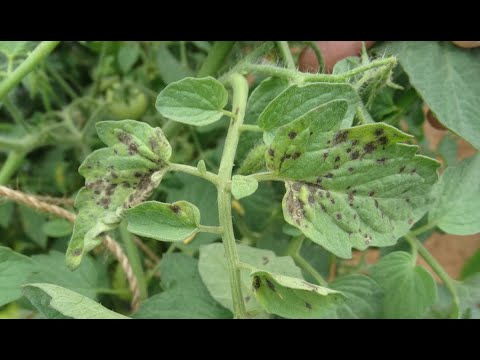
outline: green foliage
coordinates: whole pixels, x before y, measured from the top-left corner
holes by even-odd
[[[434,231],[460,235],[479,233],[478,153],[460,162],[461,136],[478,149],[480,100],[478,49],[463,50],[447,42],[385,42],[336,64],[332,74],[298,72],[300,57],[289,54],[289,43],[221,42],[162,41],[158,42],[0,42],[0,184],[36,197],[21,200],[0,187],[0,317],[221,319],[240,318],[310,318],[343,319],[388,318],[479,318],[479,251],[464,264],[459,281],[453,280],[422,244]],[[424,128],[427,106],[449,130],[435,150]],[[98,247],[106,235],[119,242],[132,269],[125,275],[126,260]],[[77,214],[74,225],[62,218],[52,204]],[[136,279],[140,296],[140,309],[133,309],[132,277]],[[380,248],[378,261],[372,265],[366,261],[369,247]],[[422,257],[441,280],[438,284],[417,258]],[[352,249],[358,250],[359,261],[351,264]],[[375,54],[392,54],[396,56],[375,58]],[[462,247],[462,237],[454,240]]]
[[[156,107],[159,113],[169,119],[183,123],[198,126],[205,126],[217,121],[223,116],[222,110],[226,106],[228,98],[228,94],[226,90],[220,82],[211,77],[201,79],[187,78],[170,84],[158,95],[156,102]]]
[[[197,207],[185,201],[181,201],[170,204],[151,201],[146,201],[126,211],[126,217],[128,221],[128,230],[135,234],[163,241],[181,241],[196,233],[200,224],[200,213]]]

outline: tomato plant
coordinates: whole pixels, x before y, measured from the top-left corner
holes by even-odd
[[[480,49],[461,49],[448,42],[377,42],[371,49],[363,45],[360,56],[324,61],[322,51],[312,42],[66,42],[0,42],[0,243],[0,317],[99,318],[479,318],[480,270],[478,250],[464,263],[460,277],[453,277],[430,252],[426,241],[434,232],[461,236],[479,234],[480,159],[476,151],[480,145]],[[310,46],[328,72],[305,73],[297,70],[298,53]],[[432,122],[448,133],[437,148],[431,147],[424,131],[425,120]],[[470,142],[474,154],[462,160],[458,158],[459,141]],[[375,254],[376,261],[365,261],[365,254]]]

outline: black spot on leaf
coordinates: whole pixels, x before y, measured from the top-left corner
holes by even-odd
[[[349,148],[345,151],[348,153],[349,153],[353,150],[350,148]]]
[[[401,173],[405,170],[405,166],[403,166],[399,169],[399,173]]]
[[[351,167],[349,167],[348,170],[349,172],[353,172],[354,169]]]
[[[384,145],[386,145],[388,142],[388,138],[385,136],[383,136],[379,138],[378,139],[379,144]]]
[[[271,148],[269,148],[268,151],[269,156],[274,157],[275,153],[273,149]]]
[[[179,214],[181,210],[179,206],[174,204],[171,204],[169,207],[171,211],[178,215]]]
[[[292,159],[294,160],[298,159],[301,155],[301,154],[300,152],[296,152],[292,155]]]
[[[358,144],[358,140],[356,139],[352,141],[352,146],[356,146]]]
[[[375,198],[374,203],[375,207],[378,208],[379,206],[378,202]]]
[[[81,255],[82,253],[82,249],[78,248],[72,251],[72,256],[76,257]]]
[[[358,159],[360,155],[359,151],[354,151],[350,156],[351,159],[354,160]]]
[[[269,279],[265,278],[267,285],[273,292],[276,292],[275,286],[274,285]]]
[[[269,261],[268,257],[264,256],[262,256],[262,263],[263,265],[267,265],[269,262]]]
[[[341,157],[340,159],[340,156],[336,156],[335,161],[336,162],[340,161]]]
[[[311,310],[312,309],[312,305],[310,303],[306,302],[305,301],[305,305],[307,309]]]
[[[341,213],[337,213],[336,216],[337,220],[340,220],[338,221],[342,220],[342,214]]]
[[[348,137],[348,131],[346,130],[342,130],[338,132],[337,132],[334,137],[334,144],[336,145],[338,144],[346,141]]]
[[[324,152],[326,153],[323,153],[323,158],[326,159],[328,157],[329,153],[328,152]]]
[[[293,131],[292,131],[288,133],[288,137],[292,140],[296,138],[295,137],[297,136],[297,133]]]
[[[371,197],[374,196],[375,192],[374,191],[370,191],[372,192],[369,192],[369,196]]]
[[[142,174],[139,172],[135,172],[134,175],[134,177],[138,178],[142,177]]]
[[[376,150],[376,145],[372,142],[367,143],[364,147],[364,151],[368,154],[369,154]]]
[[[374,133],[377,137],[382,135],[384,132],[383,128],[377,128]]]
[[[333,178],[333,174],[332,173],[328,173],[324,176],[327,178]]]
[[[380,165],[384,165],[386,160],[386,158],[382,157],[384,158],[377,159],[377,163],[382,164]]]
[[[253,282],[252,285],[254,290],[256,290],[260,288],[261,284],[261,280],[259,276],[254,276]]]

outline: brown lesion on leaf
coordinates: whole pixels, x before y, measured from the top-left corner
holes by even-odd
[[[346,130],[341,130],[337,132],[334,137],[334,145],[337,145],[346,141],[348,137],[348,133],[350,133]]]
[[[341,157],[340,156],[336,156],[336,157],[334,161],[336,162],[340,161]]]
[[[343,220],[342,219],[342,214],[340,213],[336,213],[336,219],[339,221]]]
[[[268,155],[273,158],[275,154],[275,153],[274,149],[270,148],[268,150]]]
[[[403,173],[406,167],[404,166],[403,166],[399,169],[399,173]]]
[[[383,136],[384,130],[383,128],[378,128],[374,131],[374,135],[377,137],[381,136],[382,134]]]
[[[149,140],[149,144],[152,150],[155,152],[157,151],[159,146],[158,147],[158,143],[156,139],[152,137]]]
[[[411,225],[414,223],[413,219],[409,218],[411,219],[408,219],[408,224]]]
[[[377,148],[377,147],[374,142],[368,142],[363,148],[366,154],[370,154],[376,150]]]
[[[326,159],[328,158],[329,154],[328,152],[324,152],[323,154],[323,158]]]
[[[290,139],[292,140],[296,138],[297,134],[296,132],[292,131],[288,133],[289,140]]]
[[[274,284],[267,278],[265,278],[265,280],[267,284],[267,285],[270,289],[271,290],[274,292],[276,292],[276,290]]]
[[[386,158],[384,157],[381,158],[376,160],[378,164],[379,163],[380,165],[384,165],[386,160]]]
[[[175,204],[171,204],[170,206],[169,204],[169,209],[174,213],[177,215],[179,214],[181,210],[179,206]]]
[[[292,159],[295,160],[299,158],[302,154],[301,153],[297,151],[298,152],[294,152],[292,155]]]
[[[379,208],[379,204],[377,200],[375,198],[374,203],[375,207],[378,209]]]
[[[328,173],[324,176],[327,178],[333,178],[333,174],[332,173]]]
[[[348,170],[349,172],[353,172],[354,170],[354,168],[353,167],[349,167]]]
[[[384,145],[386,145],[388,142],[388,138],[385,136],[381,136],[381,137],[377,139],[379,140],[377,140],[379,144]]]
[[[78,248],[74,250],[73,250],[71,254],[72,254],[72,256],[76,257],[81,255],[82,253],[82,249]]]
[[[269,258],[265,256],[262,256],[262,263],[263,265],[267,265],[269,262]]]
[[[368,195],[371,197],[374,196],[375,192],[374,191],[370,191]]]
[[[349,153],[353,150],[351,148],[347,148],[346,151],[348,153]]]
[[[360,154],[358,150],[356,152],[355,150],[352,154],[351,152],[350,158],[353,160],[355,160],[359,158]]]
[[[255,291],[259,289],[261,285],[261,280],[259,276],[254,276],[254,278],[252,284],[253,290]]]
[[[411,175],[415,175],[416,173],[416,169],[414,169],[411,171]]]

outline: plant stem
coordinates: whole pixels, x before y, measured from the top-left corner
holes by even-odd
[[[202,77],[211,76],[215,75],[232,49],[235,43],[234,41],[216,41],[210,50],[208,55],[198,72],[197,77]]]
[[[0,185],[6,185],[10,180],[13,175],[18,169],[22,165],[23,161],[27,154],[27,152],[23,151],[12,151],[8,154],[7,158],[0,171]]]
[[[436,224],[434,223],[428,223],[424,225],[419,227],[416,229],[410,231],[410,235],[417,236],[423,233],[436,227]]]
[[[0,102],[6,94],[14,87],[40,63],[59,43],[59,41],[44,41],[39,44],[27,58],[11,73],[0,83]]]
[[[67,94],[69,95],[72,100],[78,98],[78,94],[75,91],[62,77],[56,69],[52,66],[47,66],[47,70],[53,77]]]
[[[270,76],[285,78],[293,82],[297,82],[299,83],[303,82],[304,74],[299,72],[295,70],[288,69],[272,65],[267,65],[251,64],[249,63],[244,65],[243,69],[249,72],[255,72],[264,74]],[[330,77],[332,75],[324,75]]]
[[[186,42],[184,41],[180,41],[180,62],[183,67],[188,68],[188,63],[186,49]]]
[[[259,173],[255,173],[247,176],[253,178],[259,182],[264,181],[283,181],[283,180],[278,178],[274,173],[270,172],[263,172]]]
[[[170,163],[169,166],[169,171],[176,171],[185,173],[199,177],[200,177],[212,183],[217,186],[219,183],[219,175],[213,173],[208,171],[207,170],[205,174],[203,174],[195,167],[187,165],[174,163]]]
[[[139,253],[132,238],[132,236],[127,229],[127,225],[124,220],[120,225],[119,229],[120,231],[120,236],[125,247],[125,251],[132,268],[134,274],[137,279],[140,290],[140,295],[141,299],[145,299],[148,297],[145,274],[143,270]]]
[[[257,132],[264,132],[264,130],[258,126],[257,125],[253,125],[245,124],[241,126],[239,130],[242,132],[246,131]]]
[[[216,234],[223,234],[223,230],[222,227],[217,226],[213,226],[199,225],[198,228],[200,232],[204,232]]]
[[[322,286],[327,286],[328,284],[312,265],[300,255],[300,251],[304,241],[305,237],[303,234],[292,239],[290,244],[287,250],[287,254],[291,256],[298,265],[304,270],[314,277],[318,284]]]
[[[459,318],[460,312],[460,303],[456,288],[453,281],[443,268],[417,238],[410,234],[405,235],[405,237],[411,246],[416,248],[420,254],[424,259],[440,278],[447,288],[451,294],[453,299],[453,304],[454,306],[450,317],[455,319]]]
[[[323,56],[315,41],[307,41],[306,44],[312,48],[314,52],[317,59],[319,65],[319,69],[318,72],[320,73],[324,73],[325,71],[325,64]]]
[[[289,69],[296,70],[296,68],[295,63],[293,58],[287,41],[277,41],[276,44],[286,64]]]
[[[389,57],[387,58],[380,59],[372,61],[368,64],[360,66],[349,71],[341,74],[336,75],[314,74],[305,74],[305,81],[311,82],[312,81],[326,81],[325,79],[331,78],[334,82],[341,82],[345,81],[349,78],[358,74],[369,70],[377,67],[386,66],[394,66],[397,61],[395,57]]]
[[[239,74],[235,73],[229,78],[229,82],[233,89],[233,95],[232,110],[236,115],[236,119],[231,120],[228,132],[226,138],[218,175],[219,181],[217,185],[218,197],[218,209],[220,226],[224,229],[222,239],[224,246],[231,287],[234,315],[235,318],[244,318],[247,316],[245,306],[242,295],[240,276],[240,269],[238,268],[239,258],[236,247],[232,221],[231,205],[232,199],[228,186],[231,181],[232,171],[235,155],[239,140],[240,133],[239,129],[243,122],[248,94],[248,84],[246,79]]]

